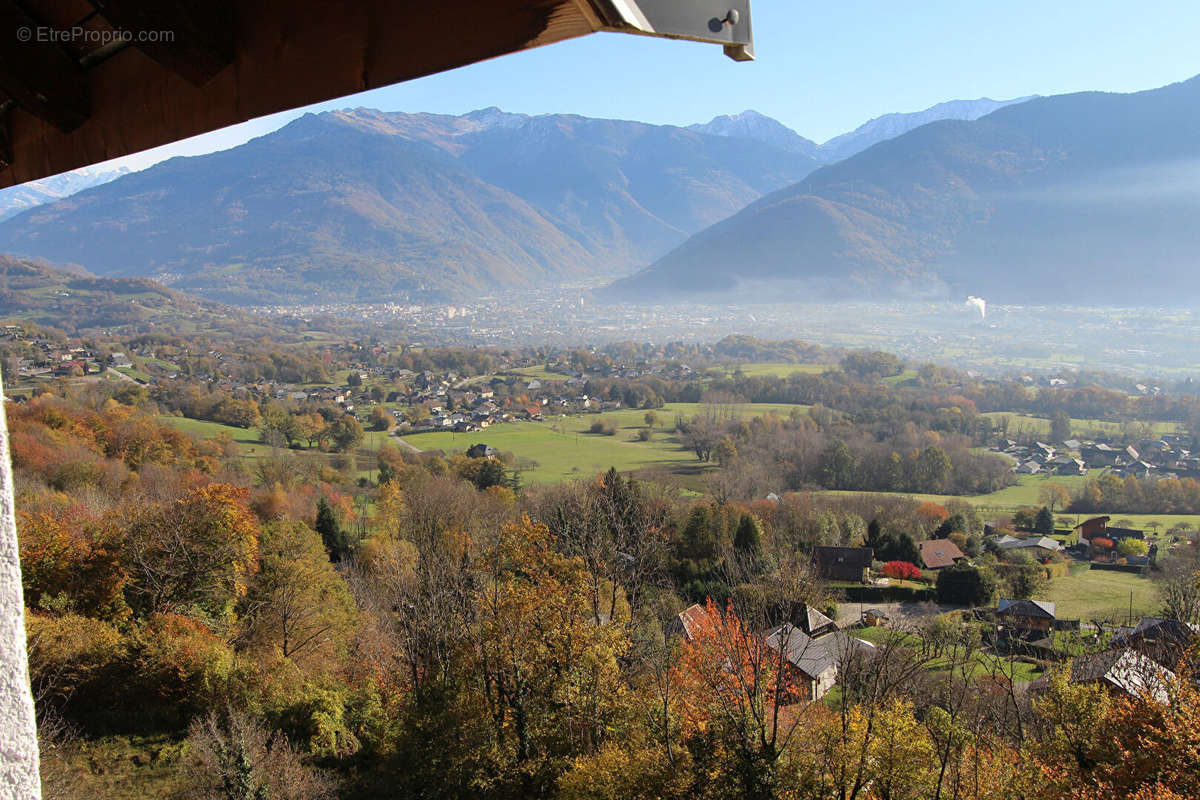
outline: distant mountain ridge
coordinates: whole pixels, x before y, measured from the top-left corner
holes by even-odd
[[[515,288],[603,273],[629,272],[767,193],[792,183],[819,166],[810,158],[755,141],[707,135],[675,127],[565,115],[527,116],[486,109],[461,116],[391,113],[360,109],[306,115],[277,131],[231,149],[191,158],[176,158],[0,222],[0,250],[63,264],[79,264],[102,276],[149,276],[177,288],[228,302],[272,303],[329,299],[379,300],[400,297],[452,297],[497,288]]]
[[[798,297],[842,296],[892,298],[904,295],[972,294],[996,301],[1020,303],[1071,302],[1185,304],[1200,298],[1194,255],[1200,247],[1200,81],[1200,77],[1158,89],[1128,94],[1091,92],[1040,98],[1007,106],[973,121],[944,120],[927,124],[819,170],[798,183],[760,199],[732,217],[696,235],[644,271],[614,284],[607,294],[612,299],[661,301],[703,296]]]
[[[998,101],[985,97],[975,100],[955,100],[939,103],[921,111],[908,113],[890,113],[872,119],[852,131],[837,136],[820,145],[816,157],[826,163],[835,163],[863,151],[876,144],[896,137],[929,123],[945,120],[972,121],[1007,106],[1035,99],[1038,94],[1013,99]]]
[[[717,116],[708,122],[687,126],[691,130],[721,136],[755,139],[788,151],[801,153],[825,164],[836,163],[882,142],[929,123],[944,120],[973,120],[1007,106],[1035,99],[1038,94],[1007,100],[998,101],[988,98],[946,101],[920,111],[890,113],[872,119],[853,130],[835,137],[819,145],[772,118],[753,110],[748,110],[735,114]]]
[[[37,262],[0,255],[0,317],[6,321],[24,320],[61,329],[74,336],[93,330],[161,323],[171,328],[186,320],[202,322],[207,325],[216,322],[245,329],[270,327],[270,322],[253,319],[244,313],[213,302],[185,295],[143,278],[102,278],[76,271],[61,269]]]
[[[747,110],[740,113],[715,117],[707,123],[700,123],[687,126],[691,130],[712,135],[759,140],[783,150],[800,153],[816,160],[823,161],[819,154],[820,147],[815,142],[802,136],[776,120],[753,110]]]
[[[17,214],[35,207],[64,198],[89,188],[106,183],[130,172],[129,168],[107,169],[91,167],[73,171],[11,187],[0,189],[0,220],[6,219]]]

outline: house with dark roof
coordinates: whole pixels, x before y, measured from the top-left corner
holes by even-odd
[[[868,576],[874,556],[872,548],[862,547],[836,547],[816,546],[813,551],[813,564],[819,575],[828,580],[862,582]]]
[[[1054,602],[1025,599],[1016,600],[1000,599],[996,613],[996,619],[1009,631],[1021,636],[1032,633],[1044,633],[1052,630],[1056,615],[1056,607]]]
[[[1087,519],[1075,526],[1073,530],[1081,540],[1090,540],[1096,536],[1105,537],[1106,535],[1107,524],[1111,518],[1105,515],[1101,515]]]
[[[967,557],[954,542],[948,539],[933,539],[920,542],[918,546],[921,558],[926,568],[934,570],[952,566],[958,561]]]
[[[772,631],[765,640],[766,645],[778,655],[784,667],[788,699],[793,702],[813,702],[824,696],[836,683],[840,666],[849,658],[867,657],[875,651],[874,645],[839,632],[819,637],[811,637],[788,621]]]

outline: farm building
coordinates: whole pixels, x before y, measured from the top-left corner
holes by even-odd
[[[888,615],[880,609],[876,608],[871,608],[861,612],[861,621],[865,626],[872,627],[876,627],[884,625],[889,619]]]
[[[1062,545],[1056,540],[1043,536],[1024,538],[1005,536],[995,541],[995,547],[1002,551],[1023,550],[1030,553],[1037,558],[1043,558],[1058,552],[1062,550]]]

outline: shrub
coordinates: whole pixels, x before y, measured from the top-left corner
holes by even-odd
[[[1118,553],[1124,556],[1135,555],[1146,555],[1148,552],[1148,546],[1143,540],[1128,538],[1121,541],[1117,546]]]
[[[337,796],[335,783],[325,775],[309,766],[281,733],[269,730],[259,718],[241,710],[227,710],[223,715],[211,710],[205,717],[194,719],[189,727],[180,774],[190,797],[218,800],[234,797],[254,798],[267,797],[294,800],[330,800]]]
[[[128,642],[115,627],[103,621],[72,614],[56,617],[30,613],[26,622],[31,678],[35,691],[40,697],[77,703],[83,708],[105,705],[120,693],[120,687],[128,672]]]
[[[139,634],[139,651],[137,661],[137,675],[144,683],[146,700],[156,695],[165,708],[187,714],[198,713],[212,706],[227,696],[235,670],[234,652],[222,639],[200,620],[178,614],[154,615]]]
[[[960,564],[939,572],[936,585],[937,597],[940,602],[951,604],[977,606],[990,605],[994,598],[998,583],[996,575],[990,570]]]

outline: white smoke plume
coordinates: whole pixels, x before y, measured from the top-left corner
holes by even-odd
[[[966,306],[975,308],[979,311],[981,319],[986,318],[986,301],[982,298],[973,296],[969,296],[965,303]]]

